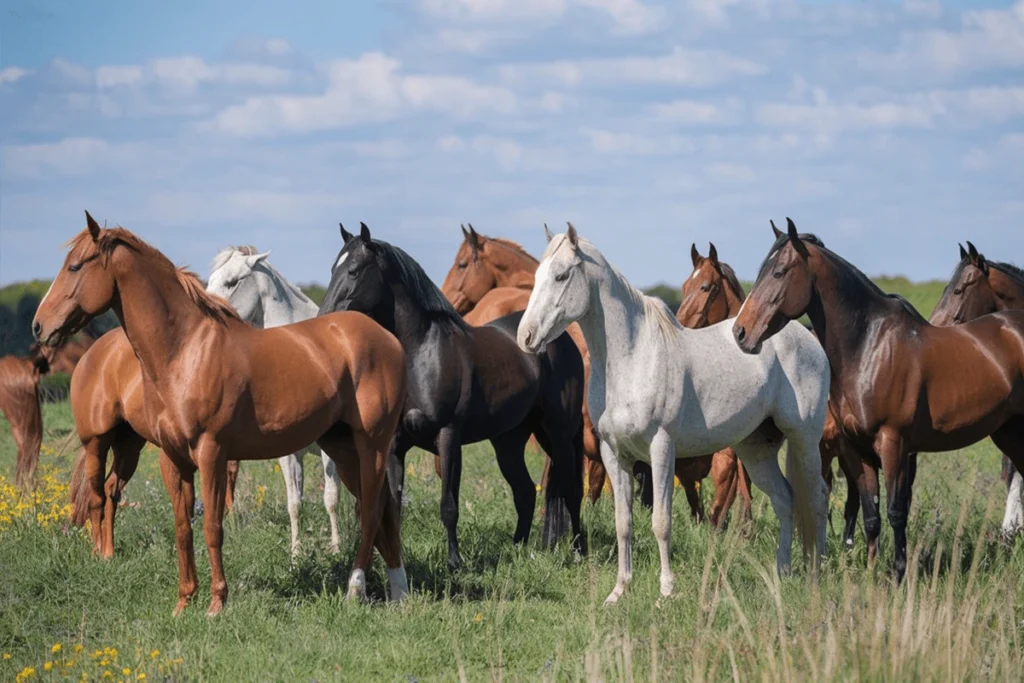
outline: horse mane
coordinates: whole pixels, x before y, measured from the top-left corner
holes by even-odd
[[[989,266],[998,270],[1012,279],[1024,288],[1024,269],[1012,264],[1004,262],[987,261]]]
[[[194,304],[207,316],[221,323],[225,323],[230,319],[241,321],[236,311],[223,299],[207,292],[200,279],[185,267],[176,267],[164,254],[121,226],[108,229],[103,229],[97,239],[93,239],[88,229],[84,229],[69,242],[70,251],[82,253],[83,257],[94,251],[104,258],[104,267],[108,263],[116,246],[123,246],[154,259],[167,267],[175,274],[176,280]]]
[[[823,241],[812,233],[803,233],[798,236],[803,241],[814,245],[832,261],[843,267],[837,269],[839,289],[847,295],[852,291],[866,292],[880,298],[897,302],[915,321],[929,323],[922,315],[907,299],[900,295],[885,292],[858,268],[839,255],[825,247]],[[776,241],[764,262],[758,277],[759,280],[769,260],[784,243],[789,240],[788,235],[783,234]],[[859,308],[863,302],[862,297],[858,297],[851,303]]]
[[[456,311],[441,291],[427,275],[418,262],[400,248],[382,240],[372,239],[373,245],[380,248],[388,264],[417,306],[442,321],[460,329],[468,329],[468,325]]]
[[[734,270],[729,264],[719,261],[718,264],[720,273],[730,287],[741,301],[746,298],[746,293]]]
[[[508,239],[500,237],[487,237],[486,239],[497,243],[505,247],[518,252],[522,256],[539,265],[539,261],[529,253],[518,243]]]

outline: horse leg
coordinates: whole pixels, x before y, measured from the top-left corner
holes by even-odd
[[[128,434],[122,434],[113,442],[112,447],[114,456],[110,474],[106,482],[105,493],[106,498],[103,519],[103,527],[101,555],[102,559],[110,559],[114,553],[114,519],[124,488],[135,472],[139,461],[140,453],[146,442],[143,438],[133,431]]]
[[[778,462],[778,454],[781,444],[777,441],[767,441],[757,437],[756,434],[733,447],[737,455],[750,475],[752,482],[768,496],[780,523],[776,557],[777,561],[777,569],[780,575],[788,573],[790,569],[793,532],[793,492],[789,483],[783,475]]]
[[[400,427],[391,444],[387,465],[388,471],[388,481],[391,493],[399,505],[399,515],[405,502],[404,483],[406,471],[406,455],[412,445],[406,437]],[[435,455],[434,459],[437,476],[443,480],[439,456]]]
[[[889,521],[894,537],[894,551],[893,572],[898,583],[903,580],[906,569],[906,527],[909,510],[911,485],[910,478],[910,456],[903,451],[902,441],[898,435],[881,431],[876,438],[876,448],[886,478],[887,508]]]
[[[638,460],[633,462],[633,473],[639,485],[639,495],[641,503],[644,507],[651,509],[653,505],[653,494],[651,464]]]
[[[738,495],[742,501],[741,518],[743,525],[749,529],[752,528],[753,521],[752,508],[751,478],[743,463],[736,458],[737,476],[737,487]],[[734,458],[737,457],[734,450],[730,448]]]
[[[1004,535],[1009,538],[1015,535],[1024,525],[1024,479],[1019,472],[1014,471],[1010,478],[1002,528]]]
[[[695,458],[689,458],[674,460],[674,473],[679,479],[686,496],[694,523],[699,524],[704,520],[705,516],[701,496],[699,489],[700,483],[709,473],[711,468],[710,456],[702,456]]]
[[[194,555],[192,523],[192,517],[194,506],[194,469],[187,460],[173,460],[162,450],[159,459],[161,474],[171,500],[175,521],[175,532],[179,571],[179,599],[172,615],[177,617],[189,603],[197,589],[197,579]]]
[[[716,529],[725,529],[728,513],[735,499],[738,489],[738,461],[732,449],[725,449],[712,455],[709,474],[714,484],[715,490],[708,519],[712,527]]]
[[[208,550],[211,572],[211,600],[207,616],[214,616],[220,613],[227,599],[228,587],[223,568],[222,554],[223,536],[223,520],[226,499],[228,462],[226,455],[212,438],[201,438],[194,454],[194,459],[197,463],[202,482],[202,495],[204,510],[204,535]]]
[[[448,426],[441,430],[437,438],[437,450],[441,457],[442,471],[442,487],[440,509],[442,521],[446,529],[448,538],[448,565],[453,570],[462,566],[462,559],[459,551],[457,535],[457,527],[459,516],[459,492],[461,480],[462,461],[461,440],[454,427]]]
[[[846,549],[853,549],[857,519],[861,504],[861,497],[858,491],[858,472],[863,471],[863,466],[857,453],[852,447],[840,444],[838,458],[840,467],[844,474],[847,486],[847,497],[844,509],[844,519],[843,542]]]
[[[291,539],[291,554],[293,558],[298,555],[300,546],[299,539],[302,495],[304,487],[304,480],[303,461],[300,453],[285,455],[278,459],[286,487],[287,507],[290,521]]]
[[[1012,420],[990,436],[995,444],[1011,462],[1011,466],[1007,468],[1009,476],[1009,488],[1002,528],[1004,534],[1011,536],[1018,532],[1024,525],[1024,482],[1020,474],[1024,469],[1024,417],[1019,417]]]
[[[324,489],[323,500],[325,508],[329,517],[331,538],[329,552],[336,554],[340,551],[340,537],[338,511],[339,495],[339,486],[340,480],[335,463],[326,452],[321,451],[321,455],[324,473]]]
[[[660,582],[660,593],[663,598],[672,595],[674,580],[670,561],[671,549],[672,500],[674,491],[673,480],[676,460],[675,446],[672,438],[664,429],[660,429],[653,438],[650,447],[651,466],[653,477],[653,498],[652,527],[658,543],[661,567]]]
[[[501,473],[512,490],[514,503],[517,514],[517,524],[513,539],[515,544],[524,544],[528,541],[536,502],[536,488],[525,464],[524,449],[530,435],[529,429],[521,426],[491,440]],[[547,450],[546,445],[541,446]]]
[[[616,585],[606,599],[604,605],[616,604],[632,580],[632,510],[634,493],[632,467],[620,462],[613,446],[602,440],[601,445],[601,454],[603,463],[617,492],[614,497],[616,530],[618,553],[618,571]]]
[[[113,434],[107,433],[88,440],[83,446],[85,454],[84,467],[84,476],[86,485],[90,491],[88,502],[88,511],[93,541],[93,554],[101,557],[104,549],[104,540],[103,519],[105,510],[106,494],[105,480],[107,455],[113,438]]]
[[[234,460],[227,461],[226,474],[225,510],[232,513],[234,509],[234,500],[235,490],[240,468],[240,461]]]
[[[572,545],[577,552],[585,553],[580,515],[583,496],[582,489],[582,432],[569,436],[565,434],[563,422],[546,424],[534,434],[541,445],[550,455],[553,479],[548,482],[542,540],[546,547],[551,547],[568,531],[565,527],[566,513],[573,534]]]
[[[864,526],[867,542],[869,567],[873,567],[877,556],[878,548],[878,541],[881,531],[881,523],[879,509],[879,493],[878,470],[873,464],[861,457],[861,470],[857,477],[857,487],[861,504],[864,514]]]

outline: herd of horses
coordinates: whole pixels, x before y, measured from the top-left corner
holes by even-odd
[[[96,555],[113,556],[115,511],[147,441],[159,447],[160,470],[173,505],[179,566],[178,614],[198,591],[192,536],[195,472],[200,473],[204,531],[211,567],[211,616],[223,610],[228,590],[221,553],[224,511],[231,506],[239,460],[279,458],[286,484],[292,552],[298,552],[304,452],[314,442],[321,450],[332,551],[340,546],[337,515],[339,481],[355,496],[361,534],[348,584],[348,597],[363,598],[375,547],[386,564],[390,599],[401,600],[409,591],[402,553],[401,525],[406,453],[415,446],[435,454],[450,567],[462,565],[457,533],[463,444],[490,441],[517,510],[514,543],[528,541],[538,494],[523,455],[531,438],[545,451],[543,545],[550,546],[567,534],[576,553],[588,552],[580,517],[586,478],[592,502],[610,484],[618,545],[618,579],[606,602],[615,603],[631,583],[634,483],[651,512],[661,563],[661,595],[673,592],[670,551],[673,478],[678,477],[695,519],[723,527],[736,497],[744,525],[751,523],[751,483],[766,493],[779,520],[777,569],[788,572],[794,532],[813,570],[824,553],[833,461],[838,460],[848,486],[843,539],[850,546],[862,508],[870,562],[876,559],[880,529],[878,470],[885,475],[888,519],[894,533],[893,572],[901,580],[906,568],[906,524],[919,452],[951,451],[990,437],[1005,455],[1003,471],[1010,488],[1003,530],[1013,532],[1023,524],[1020,471],[1024,470],[1024,309],[1024,271],[988,260],[968,243],[929,323],[903,298],[886,294],[814,235],[779,229],[749,296],[712,244],[706,257],[692,247],[693,272],[685,280],[677,313],[633,287],[599,250],[574,230],[552,236],[539,262],[512,241],[482,236],[470,225],[441,289],[408,253],[361,228],[357,235],[344,229],[324,301],[319,307],[288,281],[253,247],[229,247],[216,255],[207,285],[124,228],[104,229],[86,212],[87,227],[71,240],[65,261],[35,314],[33,358],[0,360],[0,405],[15,427],[19,481],[29,486],[42,435],[35,386],[55,356],[92,319],[112,309],[121,323],[75,357],[70,400],[81,448],[72,475],[73,522],[90,525]],[[710,512],[703,510],[699,486],[709,475],[715,483]],[[11,418],[20,402],[36,406],[28,423]],[[777,456],[786,442],[785,475]]]

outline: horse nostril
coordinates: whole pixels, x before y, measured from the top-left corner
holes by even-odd
[[[42,331],[42,327],[40,322],[37,321],[33,323],[32,331],[33,329],[33,334],[36,340],[38,340],[40,336]]]
[[[746,337],[745,327],[738,327],[736,335],[739,342],[743,342]]]
[[[527,346],[531,345],[533,337],[533,336],[532,332],[528,331],[527,332],[525,336],[525,343]]]

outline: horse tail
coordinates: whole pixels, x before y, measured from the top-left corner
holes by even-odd
[[[40,456],[43,429],[42,424],[41,409],[35,385],[33,385],[31,395],[26,395],[24,401],[24,421],[22,425],[23,439],[17,458],[15,477],[21,487],[27,489],[31,487],[34,479]]]
[[[824,557],[826,552],[825,537],[825,521],[827,501],[827,492],[821,469],[821,459],[819,441],[807,434],[804,438],[806,443],[795,444],[793,439],[789,439],[786,460],[786,477],[790,483],[793,494],[793,517],[796,530],[801,539],[805,560],[810,556],[812,563],[815,567],[819,557]]]
[[[74,525],[80,527],[84,526],[89,514],[89,490],[86,484],[85,467],[87,456],[85,446],[80,448],[79,454],[74,463],[69,486],[69,495],[72,508],[71,520]]]
[[[16,459],[15,478],[19,486],[26,489],[31,487],[39,460],[42,440],[42,419],[38,388],[39,376],[31,359],[5,357],[0,360],[0,410],[10,422],[12,435],[18,448]]]

